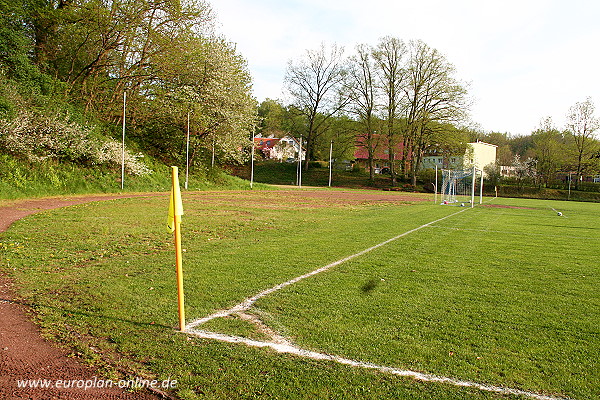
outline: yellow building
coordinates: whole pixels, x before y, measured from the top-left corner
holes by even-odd
[[[464,155],[450,155],[437,153],[429,155],[423,158],[422,165],[423,168],[434,168],[437,166],[438,169],[469,169],[475,166],[478,170],[482,170],[488,165],[493,164],[496,160],[496,154],[498,146],[479,141],[466,144],[468,145]]]

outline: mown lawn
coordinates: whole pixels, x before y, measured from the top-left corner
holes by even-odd
[[[522,208],[475,208],[444,220],[354,260],[261,299],[251,311],[262,317],[270,326],[303,347],[373,363],[502,386],[581,399],[599,398],[600,300],[597,255],[600,244],[597,204],[569,203],[497,199]],[[0,237],[2,270],[17,279],[23,299],[34,307],[45,333],[72,346],[74,353],[103,366],[109,377],[128,371],[134,376],[147,374],[179,380],[177,395],[183,398],[337,398],[462,399],[518,398],[436,383],[425,383],[367,370],[190,337],[176,331],[177,312],[172,239],[165,229],[167,198],[140,198],[87,204],[39,214],[20,221]],[[442,207],[428,203],[340,205],[312,199],[297,201],[276,192],[221,192],[184,195],[183,239],[187,318],[191,320],[234,305],[257,292],[357,252],[423,224],[458,211],[457,207]],[[211,321],[211,329],[233,334],[258,336],[246,323],[230,318]],[[564,212],[560,218],[550,207]]]

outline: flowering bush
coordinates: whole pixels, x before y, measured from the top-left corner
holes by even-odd
[[[11,120],[0,120],[0,147],[14,155],[25,157],[31,162],[38,162],[51,158],[79,163],[85,165],[95,165],[114,166],[121,165],[122,159],[122,145],[112,139],[100,138],[93,134],[93,127],[85,126],[69,121],[68,117],[61,118],[34,114],[28,111],[24,111]],[[137,157],[125,149],[125,168],[128,173],[134,175],[144,175],[152,172]]]

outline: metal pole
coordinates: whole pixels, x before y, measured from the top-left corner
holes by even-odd
[[[215,139],[213,136],[212,141],[212,152],[211,163],[211,167],[215,168],[214,167],[215,163]]]
[[[472,186],[471,195],[471,208],[475,207],[474,206],[475,187],[476,177],[476,168],[474,165],[473,170]]]
[[[185,184],[184,186],[187,191],[188,187],[189,167],[189,152],[190,132],[190,114],[188,111],[187,118],[187,129],[186,150],[186,171]]]
[[[302,148],[303,136],[300,137],[299,165],[298,172],[299,170],[298,177],[298,186],[301,187],[302,185]]]
[[[298,160],[296,164],[296,179],[295,184],[298,185],[299,183],[299,176],[300,162],[301,164],[300,157],[300,153],[299,151],[297,155],[298,159]]]
[[[122,157],[121,180],[121,190],[125,189],[124,188],[124,182],[125,160],[125,141],[126,121],[126,91],[124,91],[123,96],[123,110],[122,133]]]
[[[437,196],[438,190],[437,192],[438,186],[438,168],[436,163],[435,168],[435,178],[434,195],[434,203],[438,204],[437,203]]]
[[[327,186],[331,187],[332,181],[332,165],[333,161],[332,158],[333,140],[331,140],[330,146],[330,150],[329,169],[329,185]]]
[[[480,199],[479,204],[482,204],[483,189],[484,181],[483,170],[479,172],[481,172],[480,187]]]
[[[571,171],[569,174],[569,178],[568,195],[568,200],[570,200],[571,190]]]
[[[254,132],[253,132],[252,136],[252,140],[251,159],[251,171],[250,184],[250,188],[253,189],[254,171],[254,160],[255,146],[254,141],[255,143],[254,136]]]

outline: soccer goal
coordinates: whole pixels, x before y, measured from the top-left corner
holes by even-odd
[[[440,192],[442,204],[447,205],[474,206],[476,200],[475,195],[478,188],[479,190],[479,204],[482,204],[483,177],[483,172],[475,168],[464,170],[442,170],[442,184]],[[479,183],[479,188],[475,187]],[[479,182],[477,181],[479,176]]]

